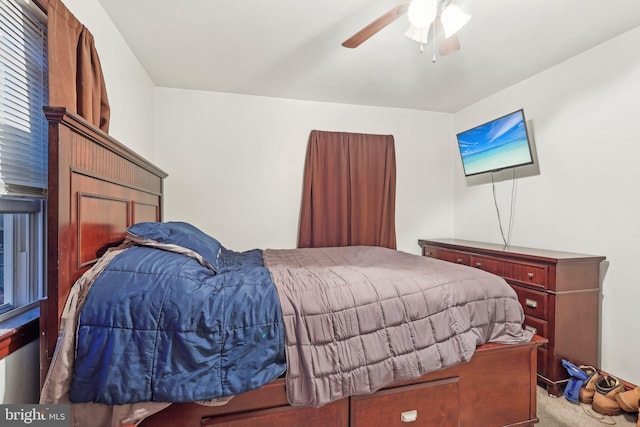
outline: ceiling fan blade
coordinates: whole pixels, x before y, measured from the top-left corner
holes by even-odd
[[[396,20],[402,15],[407,13],[409,2],[403,2],[367,25],[362,29],[346,40],[342,43],[342,47],[353,48],[357,47],[381,30]]]
[[[438,50],[440,56],[444,56],[460,50],[460,45],[458,37],[456,33],[447,38],[444,37],[444,28],[443,28],[440,16],[437,16],[434,22],[435,27],[436,38]]]
[[[444,56],[460,50],[460,44],[456,33],[447,38],[443,38],[439,40],[438,45],[438,49],[440,56]]]

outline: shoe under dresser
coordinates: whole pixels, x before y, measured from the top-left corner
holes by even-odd
[[[560,360],[564,358],[578,365],[589,365],[598,368],[599,356],[600,265],[606,257],[529,248],[452,239],[441,239],[425,240],[421,239],[417,242],[422,248],[422,255],[479,268],[502,277],[514,288],[523,307],[525,315],[524,327],[545,338],[549,341],[537,350],[537,371],[539,383],[545,384],[549,393],[559,396],[562,387],[569,377]]]

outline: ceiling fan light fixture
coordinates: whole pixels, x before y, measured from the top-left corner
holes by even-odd
[[[437,0],[412,0],[408,8],[408,14],[409,20],[414,27],[423,28],[428,27],[436,16],[437,10]]]
[[[445,39],[456,33],[463,27],[467,24],[470,19],[470,15],[469,15],[464,12],[458,7],[454,5],[450,5],[441,13],[441,20],[444,31]]]
[[[429,33],[430,35],[430,27],[417,27],[412,24],[406,32],[405,31],[405,36],[412,40],[413,40],[421,44],[427,44],[430,39]]]

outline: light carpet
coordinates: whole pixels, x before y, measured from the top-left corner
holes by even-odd
[[[540,422],[535,426],[542,427],[585,427],[613,425],[620,427],[636,427],[637,418],[637,414],[623,413],[616,416],[604,416],[592,410],[591,405],[581,404],[574,404],[570,402],[563,396],[557,397],[549,395],[543,387],[537,386],[537,411]]]

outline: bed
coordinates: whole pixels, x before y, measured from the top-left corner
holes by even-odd
[[[536,348],[545,342],[535,335],[531,340],[510,344],[484,343],[473,350],[470,360],[426,372],[420,376],[396,377],[393,381],[376,383],[369,392],[310,401],[305,405],[291,399],[292,384],[287,376],[279,376],[250,391],[239,393],[232,398],[202,402],[163,403],[146,413],[142,425],[150,426],[249,425],[325,425],[329,426],[364,425],[467,425],[471,426],[528,425],[536,423]],[[41,377],[44,382],[56,349],[62,312],[73,284],[125,238],[125,232],[132,224],[161,222],[165,173],[112,138],[87,124],[84,120],[62,108],[48,107],[44,110],[49,122],[49,173],[47,298],[41,302]],[[95,403],[94,415],[111,406]],[[269,256],[290,256],[290,251],[282,254],[272,251]],[[410,262],[426,263],[414,256]],[[283,305],[285,323],[289,309]],[[272,268],[271,272],[275,279],[277,269]]]

